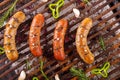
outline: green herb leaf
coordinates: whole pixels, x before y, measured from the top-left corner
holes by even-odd
[[[18,0],[14,0],[16,1],[14,3],[10,5],[10,7],[3,15],[0,19],[0,29],[2,27],[4,23],[12,12],[13,12],[15,6]]]
[[[40,64],[40,70],[42,74],[45,79],[45,80],[49,80],[47,76],[45,74],[43,70],[43,61],[41,59]]]
[[[70,70],[71,74],[74,76],[78,77],[79,80],[89,80],[89,79],[83,71],[83,70],[72,67]]]
[[[5,52],[3,47],[0,47],[0,54],[4,54]]]
[[[26,65],[28,70],[32,69],[31,68],[31,67],[28,60],[26,60]]]
[[[106,49],[103,37],[101,35],[99,38],[99,43],[102,49],[105,50],[106,50]]]

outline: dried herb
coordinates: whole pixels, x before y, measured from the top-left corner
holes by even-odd
[[[43,67],[43,61],[41,59],[40,64],[40,70],[42,74],[45,79],[45,80],[49,80],[45,73],[44,74]]]
[[[71,74],[76,77],[78,77],[78,80],[89,80],[89,79],[86,75],[83,70],[72,67],[70,70]]]
[[[105,50],[106,50],[106,49],[103,37],[101,35],[99,38],[99,43],[102,49]]]
[[[13,12],[14,9],[18,0],[14,0],[16,1],[14,3],[10,5],[10,7],[3,15],[0,19],[0,29],[2,27],[4,23],[12,12]]]

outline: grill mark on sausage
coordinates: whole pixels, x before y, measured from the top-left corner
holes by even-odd
[[[82,26],[82,27],[84,30],[88,30],[90,29],[86,29],[88,28]]]
[[[8,50],[7,53],[10,53],[15,51],[13,48],[12,50]]]
[[[13,43],[7,43],[5,44],[3,45],[5,46],[9,46]]]
[[[64,28],[61,26],[55,30],[59,31],[57,32],[59,32]]]
[[[33,34],[29,37],[35,38],[33,37],[39,36],[37,34]]]
[[[12,29],[15,28],[17,28],[11,24],[7,24],[8,27]]]
[[[40,26],[38,24],[37,26],[33,26],[39,28]]]
[[[6,34],[5,37],[9,38],[13,38],[12,37],[10,34]]]
[[[15,22],[19,23],[21,22],[17,19],[19,18],[12,17],[12,20],[13,18]]]
[[[61,46],[56,48],[53,50],[58,50],[62,48]]]
[[[55,38],[54,41],[60,41],[62,39],[60,38]]]
[[[83,48],[87,46],[88,45],[79,45],[79,47]]]

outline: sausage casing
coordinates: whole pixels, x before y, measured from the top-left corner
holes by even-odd
[[[83,61],[89,64],[93,63],[94,59],[94,56],[90,50],[87,44],[87,36],[89,32],[92,27],[92,19],[88,18],[85,18],[81,23],[77,30],[76,37],[76,45],[77,51],[82,59],[83,59]]]
[[[42,50],[40,44],[40,39],[41,29],[44,23],[44,16],[41,14],[37,14],[33,19],[30,29],[29,36],[29,43],[30,49],[33,55],[38,57],[39,56],[43,55],[42,54]]]
[[[53,47],[54,57],[58,60],[64,60],[65,58],[64,45],[64,39],[65,35],[68,25],[68,24],[67,20],[63,19],[62,19],[59,21],[58,22],[55,29],[54,34],[53,43]]]
[[[15,40],[15,36],[18,28],[21,23],[25,20],[25,14],[23,12],[19,11],[20,12],[15,13],[11,18],[6,25],[6,28],[4,34],[4,47],[6,55],[8,58],[8,59],[13,61],[19,58],[17,57],[19,56],[18,53],[16,46]]]

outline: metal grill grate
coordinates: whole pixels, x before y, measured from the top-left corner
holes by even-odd
[[[26,21],[22,24],[20,26],[18,30],[16,38],[17,48],[20,55],[18,60],[13,62],[9,61],[6,57],[4,53],[4,55],[0,55],[0,80],[16,80],[20,73],[23,69],[25,70],[27,74],[27,79],[25,80],[30,80],[33,76],[37,76],[42,80],[43,78],[39,70],[39,66],[40,66],[39,62],[42,58],[45,61],[44,70],[47,75],[50,79],[54,80],[54,76],[58,73],[61,79],[62,80],[70,80],[72,77],[69,71],[69,68],[73,66],[84,69],[86,73],[91,79],[92,80],[115,80],[119,78],[120,78],[120,26],[120,2],[117,0],[93,0],[91,1],[91,5],[86,5],[85,9],[80,9],[82,5],[75,4],[77,0],[64,0],[66,1],[65,5],[61,9],[61,14],[59,18],[57,19],[53,19],[50,11],[48,7],[48,3],[49,4],[56,1],[54,0],[50,0],[46,3],[43,3],[39,0],[19,0],[18,4],[17,4],[15,12],[19,10],[21,10],[25,12],[27,17]],[[90,32],[88,38],[88,44],[95,56],[95,61],[92,65],[88,65],[83,62],[78,55],[76,51],[75,44],[75,36],[76,30],[79,24],[85,17],[90,17],[92,18],[94,23],[93,27]],[[27,40],[28,40],[28,35],[30,24],[34,15],[38,13],[42,13],[45,17],[45,21],[46,21],[42,30],[41,40],[41,44],[43,48],[44,55],[43,56],[45,57],[36,58],[31,54],[29,48]],[[62,18],[66,18],[68,20],[69,24],[69,29],[66,35],[65,48],[66,54],[68,55],[66,59],[62,62],[56,61],[53,57],[52,47],[52,43],[53,33],[56,22]],[[103,64],[106,60],[106,59],[111,63],[111,67],[109,71],[109,77],[105,79],[100,76],[96,76],[91,74],[90,71],[94,68],[98,67]],[[0,3],[0,17],[9,7],[10,3],[14,1],[15,0],[2,0]],[[99,36],[101,36],[101,34],[104,38],[106,47],[107,47],[105,51],[102,51],[98,41]],[[79,19],[75,18],[74,14],[73,14],[72,10],[73,6],[81,10],[81,15]],[[0,30],[0,45],[3,45],[3,38],[4,28],[3,26]],[[28,60],[31,62],[30,64],[32,68],[29,71],[26,67],[26,60]],[[24,39],[19,39],[22,38]]]

